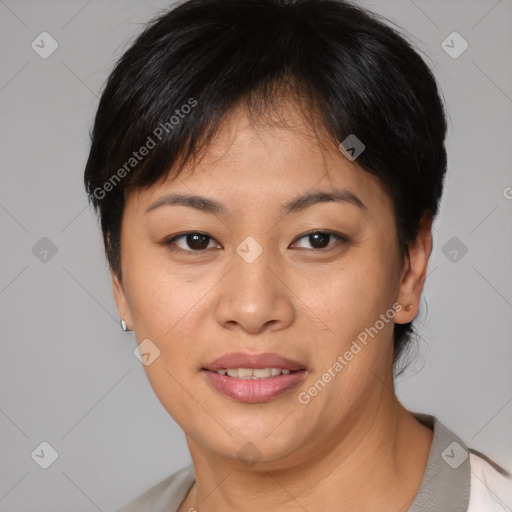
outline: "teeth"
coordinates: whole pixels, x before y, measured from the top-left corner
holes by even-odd
[[[232,369],[221,369],[216,372],[221,375],[226,375],[226,374],[230,377],[242,379],[261,379],[278,376],[282,374],[286,375],[290,373],[290,369],[270,368],[255,369],[245,368],[236,368]]]
[[[263,369],[253,369],[251,373],[254,377],[263,378],[267,378],[271,376],[272,370],[271,368],[265,368]],[[240,371],[239,374],[240,376]]]

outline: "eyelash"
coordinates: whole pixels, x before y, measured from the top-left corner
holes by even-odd
[[[177,248],[172,246],[176,241],[189,235],[202,235],[206,237],[211,241],[215,239],[207,234],[199,231],[192,231],[172,236],[172,237],[163,241],[162,244],[173,251],[185,253],[194,253],[200,255],[205,253],[209,249],[203,249],[197,250]],[[344,245],[350,243],[351,240],[345,235],[327,230],[315,230],[304,234],[297,238],[294,244],[303,239],[315,234],[322,234],[329,235],[334,238],[335,238],[338,243]],[[318,249],[298,248],[301,250],[313,251],[318,253],[327,252],[334,249],[333,245]]]

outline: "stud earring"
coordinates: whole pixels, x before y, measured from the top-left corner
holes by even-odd
[[[122,318],[120,322],[121,326],[123,331],[127,332],[128,330],[126,323],[123,318]]]
[[[411,311],[412,310],[412,306],[411,304],[407,304],[405,307],[406,312],[407,311]]]

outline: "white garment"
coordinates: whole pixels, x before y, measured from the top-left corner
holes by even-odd
[[[470,452],[470,464],[471,472],[470,495],[469,504],[467,512],[512,512],[512,479],[501,474],[487,462],[479,456]]]

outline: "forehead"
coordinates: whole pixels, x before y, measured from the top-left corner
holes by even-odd
[[[213,196],[231,203],[237,208],[246,208],[252,204],[267,208],[274,202],[282,203],[301,192],[320,190],[326,191],[332,188],[348,190],[361,199],[363,203],[377,207],[390,207],[390,199],[380,181],[353,161],[348,160],[325,134],[305,122],[299,110],[291,103],[276,112],[271,112],[257,118],[250,116],[245,108],[240,106],[230,111],[197,161],[189,160],[179,175],[170,172],[164,180],[147,189],[140,190],[128,197],[126,206],[141,208],[156,200],[164,193],[175,191]]]

